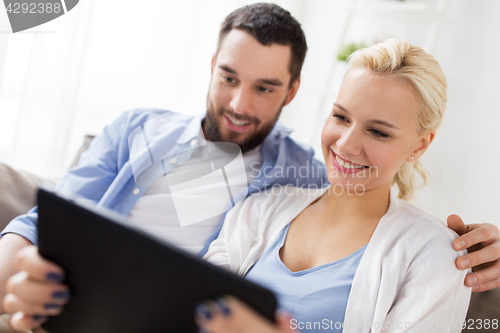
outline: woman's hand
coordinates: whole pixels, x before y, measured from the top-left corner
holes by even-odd
[[[33,246],[28,246],[17,252],[14,261],[14,266],[17,273],[8,279],[6,289],[7,293],[3,300],[3,307],[6,312],[13,314],[10,324],[13,329],[17,331],[25,331],[37,327],[46,320],[47,316],[51,316],[60,314],[62,310],[62,306],[67,303],[69,296],[69,291],[67,287],[61,284],[64,276],[63,270],[56,265],[44,259],[39,255],[37,247]]]
[[[467,249],[469,253],[457,259],[456,264],[458,268],[462,270],[472,268],[474,273],[468,274],[465,280],[465,285],[472,288],[472,292],[480,292],[495,288],[500,287],[500,242],[499,229],[490,223],[465,225],[460,217],[456,215],[450,215],[447,220],[448,226],[461,236],[455,240],[453,245],[456,250],[462,250]]]
[[[220,299],[214,302],[210,301],[203,303],[196,308],[195,320],[201,329],[200,332],[221,333],[253,333],[257,332],[262,333],[287,333],[292,332],[297,333],[299,330],[293,330],[290,326],[291,317],[284,313],[278,312],[276,316],[276,324],[272,323],[258,314],[246,305],[233,297],[228,296]]]

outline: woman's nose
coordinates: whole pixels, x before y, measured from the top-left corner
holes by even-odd
[[[356,156],[361,153],[362,142],[361,135],[357,133],[356,128],[352,127],[342,133],[336,143],[340,153],[343,153],[345,157],[346,155]]]

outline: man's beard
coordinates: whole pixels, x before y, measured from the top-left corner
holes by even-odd
[[[207,139],[213,142],[232,142],[239,145],[239,146],[243,154],[253,149],[263,142],[265,138],[269,135],[280,115],[282,106],[277,114],[276,118],[271,122],[265,125],[258,131],[253,134],[242,142],[237,142],[238,133],[230,133],[227,138],[223,138],[220,131],[221,121],[218,121],[218,116],[221,120],[225,113],[236,119],[244,121],[250,120],[257,128],[261,122],[260,120],[255,118],[243,117],[231,110],[227,110],[220,106],[216,111],[208,100],[207,103],[207,112],[203,124],[204,133],[206,138]]]

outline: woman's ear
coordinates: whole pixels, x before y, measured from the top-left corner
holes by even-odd
[[[433,128],[432,130],[430,130],[424,135],[419,139],[410,157],[408,157],[407,161],[412,162],[416,161],[417,159],[421,157],[428,148],[434,139],[436,132]]]

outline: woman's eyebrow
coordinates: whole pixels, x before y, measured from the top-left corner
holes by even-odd
[[[335,102],[334,105],[335,106],[340,109],[344,111],[349,114],[348,110],[343,107],[342,105],[337,102]]]
[[[382,120],[372,119],[374,120],[369,120],[369,122],[374,123],[385,126],[391,128],[399,130],[401,129],[397,127],[388,122]]]
[[[388,122],[383,120],[373,119],[368,121],[368,122],[374,123],[391,128],[399,130],[401,130],[401,129]],[[337,102],[335,102],[334,105],[335,106],[340,109],[349,114],[349,112],[347,109]]]

